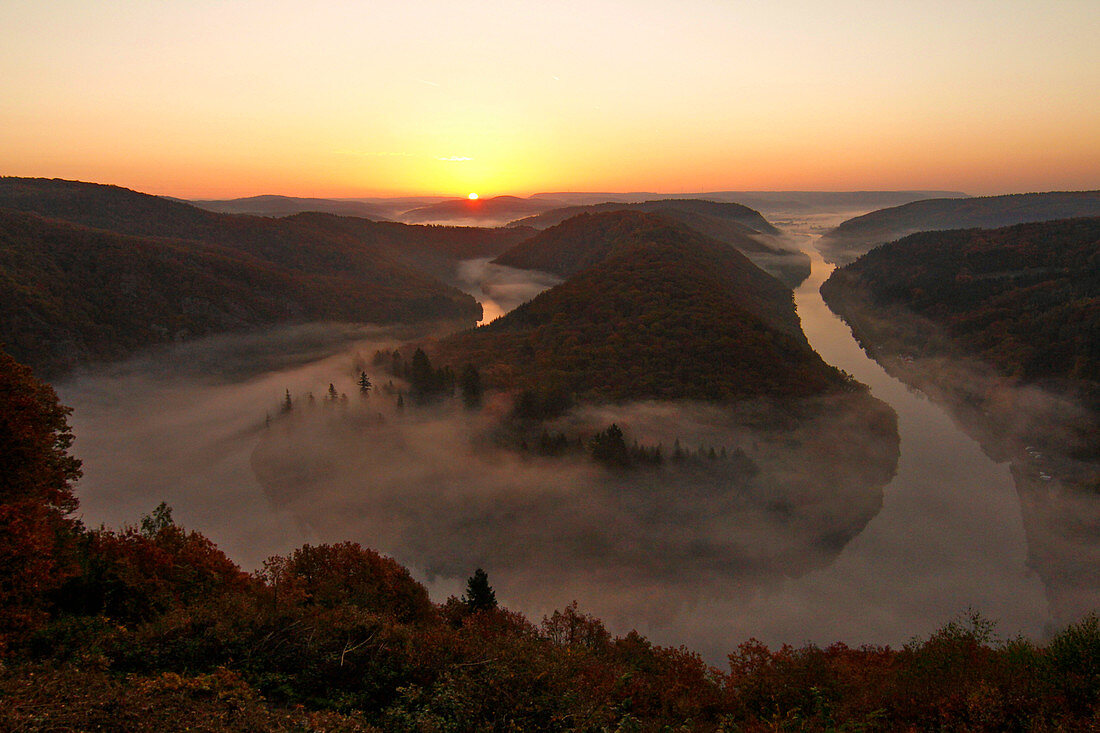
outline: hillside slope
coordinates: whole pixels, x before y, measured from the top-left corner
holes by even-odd
[[[527,232],[494,232],[469,228],[416,226],[321,214],[301,214],[280,219],[209,212],[190,205],[113,186],[63,180],[0,178],[0,206],[128,235],[172,238],[231,248],[281,265],[320,274],[354,277],[383,286],[440,274],[439,258],[450,261],[468,256],[487,256],[497,253],[525,237]]]
[[[141,347],[213,333],[304,320],[367,322],[416,321],[439,318],[472,319],[480,309],[472,299],[414,274],[370,281],[350,275],[309,272],[272,263],[233,249],[184,241],[122,235],[0,208],[0,340],[14,356],[49,377],[87,361],[120,358]]]
[[[929,199],[872,212],[846,221],[823,237],[820,244],[823,255],[831,262],[845,264],[878,245],[916,232],[971,228],[994,228],[1023,223],[1100,215],[1100,191],[1035,193],[955,199]]]
[[[772,274],[793,288],[808,276],[810,269],[808,256],[784,242],[779,231],[758,212],[741,204],[688,199],[663,199],[630,204],[608,202],[589,206],[575,206],[552,210],[543,214],[514,222],[509,226],[527,226],[545,230],[556,227],[578,214],[597,214],[618,211],[627,211],[659,214],[683,224],[709,237],[733,247],[748,257],[759,267]],[[514,253],[505,253],[498,263],[530,268],[524,259],[545,244],[543,240],[536,239],[532,244]]]
[[[639,211],[649,213],[662,213],[690,225],[707,221],[724,223],[727,229],[746,235],[759,234],[777,235],[781,233],[757,211],[737,203],[726,203],[697,199],[660,199],[645,202],[627,203],[609,201],[591,205],[578,205],[555,209],[516,221],[512,225],[525,225],[537,229],[547,229],[581,213],[596,213],[620,210]],[[714,235],[696,226],[703,234]]]
[[[902,306],[943,330],[950,341],[930,341],[920,349],[954,349],[978,356],[997,367],[1002,374],[1028,381],[1047,379],[1074,379],[1100,383],[1100,218],[1086,218],[1018,225],[994,230],[958,230],[915,234],[875,250],[833,274],[821,289],[831,306],[859,289],[874,307]]]
[[[448,338],[436,350],[443,361],[476,363],[495,385],[559,389],[593,401],[651,398],[723,400],[746,395],[806,395],[847,387],[846,378],[819,358],[802,334],[790,291],[735,250],[679,224],[657,216],[631,212],[582,215],[561,226],[578,236],[568,242],[601,242],[601,247],[559,247],[554,259],[540,262],[540,268],[573,276],[488,326]]]
[[[1065,483],[1100,488],[1100,294],[1100,217],[1025,224],[993,230],[962,230],[916,234],[876,249],[833,274],[820,289],[830,308],[844,317],[864,346],[893,373],[950,403],[992,454],[1026,463],[1030,472],[1038,474],[1034,456],[1043,454],[1042,473],[1059,476]]]

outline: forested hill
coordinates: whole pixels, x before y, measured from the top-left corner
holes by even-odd
[[[582,399],[618,401],[643,398],[724,400],[751,395],[798,396],[845,388],[850,382],[837,370],[825,364],[808,345],[794,310],[792,292],[735,250],[668,219],[631,211],[581,216],[563,224],[582,242],[603,241],[600,251],[578,247],[559,250],[556,260],[540,263],[547,270],[574,274],[571,278],[487,326],[448,338],[435,348],[441,363],[477,365],[492,386],[564,391]]]
[[[14,356],[48,377],[89,361],[124,357],[136,349],[164,342],[232,330],[307,320],[385,322],[448,318],[472,321],[481,311],[474,299],[413,273],[390,268],[384,277],[369,278],[302,270],[270,262],[230,248],[187,241],[122,235],[0,208],[0,340]]]
[[[978,356],[997,367],[1004,375],[1029,380],[1054,378],[1088,380],[1100,385],[1100,217],[1016,225],[992,230],[959,230],[916,234],[876,249],[852,264],[835,271],[821,289],[831,307],[840,307],[859,291],[875,307],[901,306],[943,328],[956,348]]]
[[[779,233],[756,212],[741,205],[689,200],[667,200],[635,205],[608,204],[590,207],[574,207],[549,213],[579,212],[502,254],[495,262],[524,269],[539,269],[565,276],[577,271],[577,266],[594,262],[612,249],[625,228],[648,227],[646,215],[657,215],[685,226],[738,250],[760,267],[794,288],[809,275],[810,259],[802,252],[787,247],[772,233]],[[541,223],[527,218],[520,223],[532,222],[537,228]],[[616,216],[616,212],[631,214],[636,218]]]
[[[1000,196],[951,199],[928,199],[872,212],[846,221],[823,237],[820,244],[823,255],[830,261],[845,264],[878,245],[916,232],[971,228],[996,228],[1021,223],[1046,221],[1086,216],[1100,216],[1100,191],[1082,191],[1017,194]]]
[[[708,227],[748,235],[760,234],[777,235],[781,233],[757,211],[744,205],[696,199],[662,199],[637,203],[606,202],[592,205],[581,205],[555,209],[514,222],[513,226],[529,226],[536,229],[547,229],[581,213],[596,213],[621,210],[639,211],[649,213],[661,213],[681,221],[710,236],[717,236]]]
[[[436,277],[441,273],[440,262],[498,254],[530,234],[529,229],[520,231],[418,226],[322,214],[300,214],[280,219],[211,212],[190,205],[113,186],[61,180],[10,178],[0,178],[0,206],[124,234],[187,240],[235,249],[284,266],[337,276],[349,276],[384,285],[413,275],[406,270],[411,267]]]

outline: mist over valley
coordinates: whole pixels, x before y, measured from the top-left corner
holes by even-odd
[[[1098,585],[1079,569],[1082,550],[1050,549],[1067,517],[1098,516],[1087,493],[1050,494],[1048,483],[1006,461],[944,397],[885,362],[887,370],[928,393],[914,392],[869,358],[816,292],[829,270],[814,249],[816,233],[847,212],[788,218],[784,238],[804,251],[814,270],[794,294],[743,258],[733,260],[759,283],[731,286],[759,316],[821,355],[821,377],[770,370],[775,386],[761,390],[761,377],[725,368],[750,358],[745,346],[708,362],[715,372],[665,372],[677,363],[702,365],[691,343],[706,344],[710,326],[675,327],[669,368],[625,354],[654,334],[649,324],[631,336],[630,318],[653,324],[638,295],[612,296],[616,283],[647,282],[648,241],[692,248],[675,265],[652,259],[653,277],[675,283],[682,264],[732,245],[700,236],[677,221],[628,210],[569,218],[556,238],[530,232],[519,246],[466,233],[428,268],[481,303],[483,328],[462,332],[443,321],[383,325],[307,323],[218,335],[159,347],[126,361],[80,367],[55,383],[62,401],[73,407],[74,451],[85,463],[78,489],[84,523],[125,526],[164,500],[184,525],[198,528],[246,569],[307,543],[358,542],[398,559],[440,601],[460,591],[473,566],[487,568],[502,604],[536,618],[577,600],[618,634],[637,629],[660,644],[687,644],[717,662],[732,640],[753,636],[769,643],[900,643],[971,607],[997,618],[1003,632],[1041,636],[1086,609]],[[408,369],[419,346],[455,379],[466,363],[477,364],[482,394],[472,410],[454,385],[447,394],[420,398]],[[602,319],[619,326],[621,363],[593,361],[608,335],[586,335],[582,311],[602,298],[616,304]],[[596,447],[613,425],[622,433],[624,459],[600,457]],[[695,307],[743,321],[728,304],[694,295]],[[361,231],[355,219],[334,219],[329,231]],[[715,391],[723,373],[738,374],[734,391]],[[574,339],[576,355],[561,351],[562,337]],[[639,382],[638,363],[658,381]],[[357,385],[365,375],[373,386],[365,397]],[[673,317],[685,306],[663,301]],[[726,268],[708,260],[701,272]]]

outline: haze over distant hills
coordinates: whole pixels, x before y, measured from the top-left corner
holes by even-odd
[[[452,199],[406,211],[398,218],[409,223],[461,223],[477,225],[492,225],[503,224],[516,219],[538,213],[561,206],[561,202],[532,198],[528,199],[507,195],[483,199]]]
[[[265,195],[223,200],[192,200],[172,199],[221,213],[238,213],[265,216],[283,216],[310,211],[421,223],[443,223],[481,226],[498,225],[555,208],[613,203],[641,203],[658,200],[687,199],[741,204],[772,215],[802,215],[825,212],[840,213],[889,207],[927,198],[964,197],[964,193],[951,191],[719,191],[666,193],[638,192],[574,192],[536,193],[527,198],[506,195],[477,200],[480,204],[465,199],[441,196],[331,198],[309,198],[279,195]]]
[[[979,227],[992,228],[1021,223],[1100,215],[1100,191],[1078,191],[1017,194],[987,197],[930,199],[871,212],[844,222],[823,237],[820,244],[823,253],[830,261],[843,264],[878,245],[917,232]]]
[[[964,197],[965,193],[954,191],[922,190],[901,191],[724,191],[668,193],[642,192],[616,193],[584,192],[555,192],[534,194],[531,198],[543,198],[565,202],[571,205],[589,205],[612,201],[626,203],[639,203],[652,200],[671,199],[701,199],[713,201],[739,203],[765,213],[799,213],[806,214],[818,211],[849,211],[859,209],[871,209],[898,205],[927,198]]]
[[[184,201],[203,209],[220,213],[243,214],[274,217],[282,217],[308,211],[320,212],[346,216],[353,216],[378,220],[391,218],[390,207],[368,203],[363,201],[292,197],[279,195],[261,195],[227,200],[200,200]]]

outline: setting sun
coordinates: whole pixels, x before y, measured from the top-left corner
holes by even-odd
[[[468,199],[471,200],[477,200],[478,198],[478,194],[472,192],[468,194]]]

